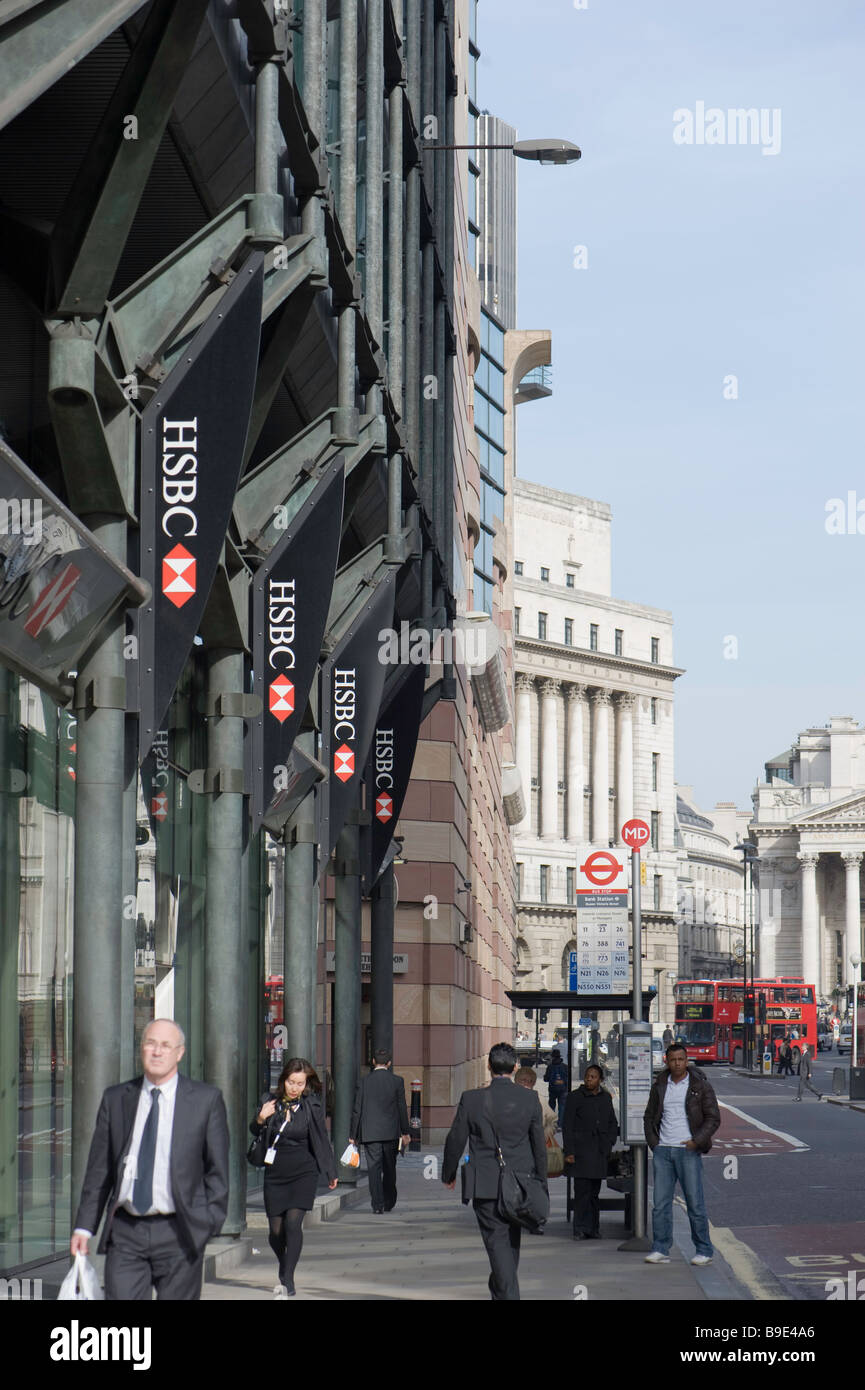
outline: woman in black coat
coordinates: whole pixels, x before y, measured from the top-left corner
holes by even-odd
[[[266,1126],[266,1145],[270,1162],[266,1158],[264,1172],[264,1202],[269,1224],[269,1242],[279,1262],[279,1282],[274,1289],[275,1298],[282,1299],[295,1294],[294,1274],[303,1243],[302,1223],[305,1213],[313,1208],[320,1174],[325,1176],[332,1190],[338,1181],[332,1148],[328,1138],[320,1099],[321,1085],[312,1065],[302,1057],[286,1060],[274,1093],[265,1092],[250,1127],[252,1134],[258,1137]]]
[[[611,1096],[602,1086],[603,1074],[600,1065],[592,1064],[586,1070],[582,1085],[569,1094],[565,1106],[562,1130],[566,1169],[574,1177],[574,1201],[573,1230],[575,1239],[600,1238],[599,1221],[599,1192],[601,1183],[607,1175],[609,1157],[619,1133]]]

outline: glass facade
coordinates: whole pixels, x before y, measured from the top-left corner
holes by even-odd
[[[504,330],[486,310],[482,308],[482,354],[474,379],[474,422],[478,440],[481,475],[481,535],[475,549],[475,608],[492,613],[492,601],[495,584],[492,569],[492,544],[497,518],[504,518],[505,473],[504,430],[505,407]]]

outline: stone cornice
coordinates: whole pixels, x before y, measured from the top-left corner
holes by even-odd
[[[685,673],[684,668],[675,668],[637,660],[560,644],[517,634],[514,640],[515,655],[521,653],[551,658],[564,666],[573,667],[577,662],[582,663],[579,669],[562,670],[558,678],[592,684],[615,678],[619,672],[623,676],[627,673],[658,677],[666,681],[672,682]],[[600,666],[608,668],[610,674],[604,676],[594,674]],[[532,674],[543,676],[547,672],[540,671]]]

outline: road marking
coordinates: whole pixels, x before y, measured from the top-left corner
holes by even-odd
[[[717,1228],[709,1224],[711,1243],[728,1264],[736,1277],[749,1291],[756,1301],[789,1301],[774,1276],[766,1268],[749,1246],[737,1238],[729,1228]]]
[[[728,1110],[763,1132],[772,1134],[793,1146],[793,1150],[802,1152],[809,1151],[810,1146],[787,1133],[764,1123],[736,1107],[724,1101],[718,1101],[721,1107]]]

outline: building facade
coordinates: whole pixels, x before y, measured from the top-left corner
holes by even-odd
[[[676,842],[678,849],[677,915],[679,930],[679,976],[683,978],[742,978],[745,959],[745,939],[744,922],[747,908],[750,922],[756,896],[748,883],[749,903],[745,903],[742,856],[732,846],[746,837],[750,813],[737,811],[734,803],[719,803],[710,816],[697,808],[691,787],[676,785]]]
[[[658,987],[660,1017],[672,1018],[672,983],[678,970],[676,803],[673,759],[674,682],[682,672],[673,665],[673,626],[671,614],[611,596],[611,513],[608,505],[518,479],[514,486],[514,610],[517,722],[517,763],[526,798],[526,815],[514,833],[518,878],[519,981],[522,988],[567,989],[569,953],[575,948],[577,859],[586,846],[619,846],[621,825],[636,815],[650,824],[651,841],[643,855],[647,875],[642,897],[645,948],[644,983]]]
[[[832,1004],[856,977],[850,955],[862,956],[862,862],[865,851],[865,728],[850,716],[835,716],[826,726],[804,730],[790,747],[765,765],[765,778],[754,790],[750,838],[757,844],[760,906],[760,971],[765,975],[800,974],[816,986],[818,998]]]

